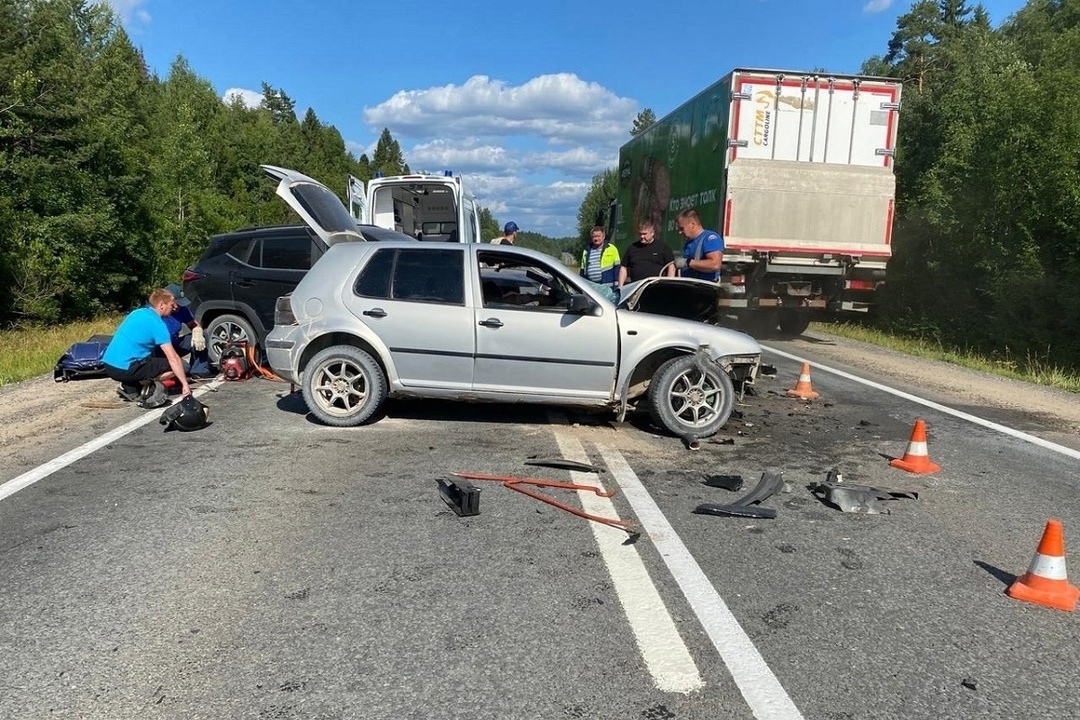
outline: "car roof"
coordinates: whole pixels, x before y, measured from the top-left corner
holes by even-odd
[[[357,224],[360,231],[368,240],[384,242],[387,241],[407,241],[409,240],[416,241],[416,239],[406,234],[379,226],[371,224]]]

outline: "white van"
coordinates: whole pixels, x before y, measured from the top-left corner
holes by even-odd
[[[357,222],[375,225],[400,232],[425,241],[480,242],[479,210],[475,197],[466,191],[461,178],[447,171],[443,175],[429,174],[413,174],[381,177],[377,176],[365,185],[358,179],[350,175],[348,191],[350,212]]]

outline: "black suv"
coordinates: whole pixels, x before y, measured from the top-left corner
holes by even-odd
[[[205,330],[210,361],[218,366],[222,349],[227,341],[260,344],[273,326],[276,299],[291,292],[311,267],[327,251],[327,244],[306,225],[248,228],[212,237],[209,246],[200,259],[183,273],[183,293],[191,301],[191,310]],[[357,225],[359,231],[367,241],[412,240],[410,236],[373,225]]]

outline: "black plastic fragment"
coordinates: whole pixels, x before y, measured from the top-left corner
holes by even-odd
[[[742,490],[744,482],[741,475],[721,475],[706,475],[702,483],[707,486],[720,488],[732,491]]]
[[[769,470],[764,472],[761,478],[753,490],[731,504],[720,504],[706,503],[698,505],[693,512],[697,514],[706,514],[722,516],[750,517],[764,519],[772,519],[776,517],[776,511],[770,508],[752,507],[754,505],[771,496],[780,492],[784,486],[782,472],[774,470]]]
[[[603,468],[577,461],[560,458],[546,458],[542,459],[531,459],[524,462],[525,465],[550,467],[575,471],[590,472],[598,474],[604,472]]]
[[[479,515],[479,500],[480,488],[467,480],[461,479],[451,481],[438,479],[440,494],[449,507],[459,516],[465,517]]]
[[[697,506],[693,512],[696,514],[704,514],[720,516],[746,517],[762,519],[774,519],[777,514],[775,509],[755,506],[747,506],[735,504],[724,505],[708,503],[704,503]]]

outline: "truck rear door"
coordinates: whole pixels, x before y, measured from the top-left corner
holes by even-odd
[[[876,257],[883,263],[889,257],[895,182],[893,166],[901,85],[893,80],[852,76],[793,75],[738,70],[733,76],[729,150],[723,228],[727,249],[725,261],[742,251],[768,251],[797,263],[824,255],[859,256],[864,262]]]

